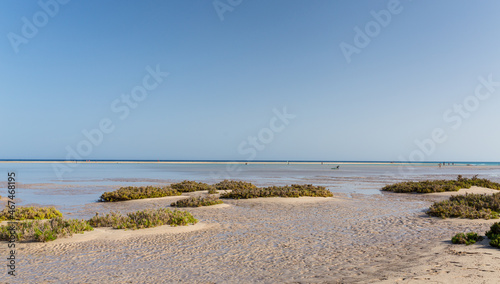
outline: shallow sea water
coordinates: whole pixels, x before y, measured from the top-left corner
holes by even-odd
[[[500,182],[500,165],[448,166],[440,168],[434,164],[416,164],[411,166],[394,164],[341,164],[340,169],[336,169],[336,164],[235,164],[183,164],[139,163],[80,163],[72,165],[71,171],[65,172],[62,176],[58,176],[53,163],[10,163],[0,162],[0,170],[5,173],[4,181],[0,180],[3,190],[0,195],[6,196],[7,172],[15,171],[17,179],[17,191],[16,198],[19,205],[35,204],[55,206],[64,212],[70,212],[95,202],[104,191],[109,191],[124,186],[159,185],[182,181],[186,179],[209,183],[215,183],[224,179],[232,179],[249,181],[261,186],[295,184],[311,184],[324,186],[334,193],[350,194],[381,194],[380,190],[384,185],[399,181],[446,178],[454,179],[458,174],[470,177],[477,174],[481,177]]]

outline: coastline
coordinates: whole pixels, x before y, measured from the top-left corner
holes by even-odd
[[[158,160],[144,161],[122,160],[113,161],[101,160],[26,160],[0,160],[0,165],[1,163],[42,164],[64,163],[85,164],[239,164],[246,165],[244,164],[273,165],[399,165],[423,165],[436,166],[439,162],[427,162],[423,163],[417,162],[359,162],[354,161],[350,162],[342,161],[270,161],[164,161]],[[466,166],[471,163],[483,163],[481,162],[456,162],[456,165],[446,167]],[[500,165],[500,162],[490,166]]]

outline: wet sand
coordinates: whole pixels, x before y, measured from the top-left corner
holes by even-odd
[[[84,239],[93,232],[54,242],[19,244],[18,283],[54,282],[117,283],[150,283],[173,282],[204,283],[358,283],[429,283],[496,283],[500,270],[500,250],[491,248],[485,243],[471,246],[451,245],[450,239],[455,233],[473,230],[483,234],[495,220],[447,220],[427,217],[423,212],[436,200],[443,200],[444,196],[386,193],[379,195],[349,194],[336,193],[334,198],[303,198],[295,199],[271,198],[225,201],[226,206],[192,208],[188,209],[201,223],[182,232],[163,227],[155,228],[146,233],[107,229],[97,238]],[[108,210],[164,207],[170,204],[172,198],[164,198],[107,204],[97,203],[89,205],[80,214],[92,216],[98,206],[106,206]],[[0,253],[6,256],[6,244],[1,243]],[[13,281],[2,275],[1,281]]]

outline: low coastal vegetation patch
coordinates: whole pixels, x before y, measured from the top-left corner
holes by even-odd
[[[500,183],[493,182],[487,179],[481,179],[476,175],[471,178],[465,178],[459,175],[456,180],[430,180],[414,182],[412,181],[396,183],[391,185],[388,185],[382,188],[382,191],[388,191],[400,193],[432,193],[436,192],[457,191],[462,188],[469,188],[473,186],[483,187],[488,188],[500,190]]]
[[[262,188],[255,187],[243,188],[236,188],[229,192],[221,194],[220,198],[246,199],[250,198],[267,197],[300,197],[304,196],[315,197],[331,197],[334,195],[324,187],[320,186],[314,186],[310,184],[303,185],[293,184],[294,185],[280,186],[274,186]]]
[[[216,194],[220,191],[225,191],[221,194],[221,198],[233,198],[237,199],[244,198],[271,197],[299,197],[303,196],[318,197],[330,197],[334,195],[331,192],[320,186],[306,185],[299,185],[275,186],[260,188],[249,182],[229,180],[224,180],[218,183],[211,185],[200,182],[184,180],[184,181],[163,187],[152,186],[138,187],[122,187],[115,191],[103,193],[98,201],[103,202],[110,202],[131,200],[136,199],[153,198],[169,196],[176,196],[186,192],[205,191],[207,190],[209,194]],[[200,199],[192,198],[188,200],[180,201],[179,207],[184,207],[185,203],[189,207],[205,206],[222,203],[221,202],[215,203],[216,198],[208,199]]]
[[[50,219],[58,217],[62,217],[62,213],[54,207],[16,207],[14,211],[14,220],[18,220],[35,219],[37,220],[42,219]],[[11,218],[11,214],[8,208],[6,208],[0,212],[0,221],[5,221]]]
[[[38,242],[45,242],[87,231],[91,231],[96,227],[111,227],[117,229],[138,229],[154,227],[163,225],[180,226],[184,226],[190,224],[195,224],[199,221],[193,217],[189,212],[176,210],[172,211],[168,209],[161,208],[159,209],[150,209],[129,213],[125,216],[117,212],[112,212],[103,216],[97,215],[88,220],[66,219],[59,217],[53,218],[49,220],[43,220],[23,221],[0,226],[0,240],[5,241],[12,241],[12,240],[29,242],[33,241]]]
[[[494,219],[499,218],[500,210],[500,192],[491,195],[481,194],[469,194],[452,196],[447,200],[439,202],[435,202],[426,213],[431,216],[446,218],[490,219]]]
[[[137,199],[154,198],[170,196],[174,196],[181,195],[182,192],[172,188],[170,186],[158,187],[153,186],[137,187],[132,187],[122,187],[117,190],[110,192],[106,192],[102,194],[99,200],[101,202],[110,202],[123,201]]]
[[[192,197],[184,199],[182,199],[172,203],[171,204],[172,207],[194,207],[209,206],[214,205],[221,204],[224,202],[217,197],[218,196],[214,196],[208,195],[210,196],[202,197]]]
[[[221,181],[221,182],[214,184],[215,189],[218,190],[244,190],[255,189],[256,187],[254,184],[247,182],[242,181],[226,180]]]
[[[205,183],[185,180],[179,183],[175,183],[170,185],[171,188],[176,190],[180,192],[188,192],[201,191],[213,189],[213,186]]]
[[[459,233],[452,237],[452,244],[464,244],[469,245],[483,240],[485,238],[481,236],[474,232],[467,233]],[[500,248],[500,222],[496,222],[491,226],[489,231],[487,231],[485,235],[490,239],[489,244],[494,247]]]
[[[48,220],[39,220],[18,222],[8,226],[4,225],[0,227],[0,240],[6,241],[11,240],[13,233],[16,241],[28,241],[45,242],[54,240],[61,237],[70,236],[76,233],[82,233],[85,231],[92,231],[93,229],[86,220],[64,219],[62,217],[58,217]]]
[[[99,212],[87,222],[93,227],[111,227],[117,229],[138,229],[154,227],[165,225],[178,226],[184,226],[190,224],[195,224],[199,221],[193,217],[189,212],[177,210],[173,211],[163,208],[158,209],[148,209],[140,211],[128,213],[126,216],[122,215],[118,212],[112,212],[103,216],[99,216]]]

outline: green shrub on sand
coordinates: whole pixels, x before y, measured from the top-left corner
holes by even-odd
[[[430,180],[414,182],[413,181],[396,183],[391,185],[388,185],[382,188],[382,191],[388,191],[400,193],[432,193],[436,192],[457,191],[462,188],[469,188],[473,186],[483,187],[500,190],[500,184],[486,179],[479,179],[477,175],[471,178],[463,178],[460,174],[456,180]]]
[[[492,195],[480,194],[469,194],[452,196],[447,200],[439,202],[435,202],[426,213],[431,216],[446,218],[450,218],[489,219],[495,219],[499,217],[500,211],[500,192]]]
[[[18,222],[10,225],[4,225],[0,227],[0,240],[6,241],[10,239],[11,233],[15,233],[16,241],[28,241],[45,242],[54,240],[61,237],[70,236],[76,233],[82,233],[85,231],[92,231],[93,229],[86,220],[69,219],[67,220],[59,217],[45,221],[39,220]]]
[[[496,222],[491,226],[489,231],[487,233],[486,231],[486,235],[490,240],[490,245],[494,247],[500,248],[500,222]]]
[[[452,243],[455,244],[467,244],[465,245],[473,244],[476,242],[481,241],[484,239],[482,236],[478,236],[476,232],[471,232],[466,234],[462,233],[459,233],[455,235],[452,239]],[[489,244],[494,247],[500,248],[500,222],[496,222],[491,226],[489,231],[486,232],[486,236],[489,240]]]
[[[194,207],[209,206],[214,205],[221,204],[224,202],[215,196],[208,196],[206,197],[192,197],[184,199],[179,200],[175,202],[171,203],[171,206],[176,207]]]
[[[16,207],[14,211],[14,220],[18,220],[35,219],[37,220],[42,219],[50,219],[58,217],[62,217],[62,213],[54,207]],[[11,217],[11,215],[8,208],[6,208],[0,212],[0,221],[9,220]]]
[[[165,225],[177,226],[181,225],[182,226],[190,224],[195,224],[199,221],[193,217],[189,212],[176,210],[172,211],[168,209],[161,208],[159,209],[148,209],[140,211],[128,213],[125,217],[118,212],[112,212],[100,217],[98,213],[88,221],[91,226],[96,227],[112,227],[116,229],[138,229],[154,227]]]
[[[455,235],[452,239],[452,243],[455,244],[464,244],[468,245],[473,244],[484,239],[482,238],[484,237],[478,236],[478,234],[474,232],[470,232],[468,233],[459,233]]]
[[[189,192],[200,191],[209,190],[213,188],[214,187],[205,183],[185,180],[179,183],[171,184],[170,187],[180,192]]]
[[[224,180],[220,182],[213,185],[214,186],[216,190],[232,190],[241,189],[239,190],[246,189],[253,189],[257,187],[253,184],[248,182],[240,181],[228,180]]]
[[[181,195],[181,192],[171,188],[170,186],[159,187],[151,186],[147,186],[143,187],[122,187],[117,190],[110,192],[106,192],[102,194],[99,200],[101,202],[110,202],[123,201],[137,199],[154,198],[170,196],[174,196]]]
[[[23,221],[0,226],[0,240],[7,241],[14,239],[17,241],[36,242],[45,242],[54,240],[58,238],[69,236],[76,233],[82,233],[86,231],[92,231],[94,227],[112,227],[116,229],[138,229],[154,227],[163,225],[180,226],[197,223],[198,221],[188,212],[176,210],[172,211],[168,209],[160,208],[162,209],[150,209],[128,213],[125,217],[115,211],[100,217],[98,213],[89,220],[65,219],[59,217],[48,220]]]
[[[299,185],[296,184],[288,186],[274,186],[263,188],[259,188],[255,187],[251,188],[235,188],[230,192],[221,194],[220,198],[227,198],[242,199],[264,197],[300,197],[304,196],[315,197],[331,197],[334,195],[324,187],[320,186],[314,186],[309,184],[303,185]]]

